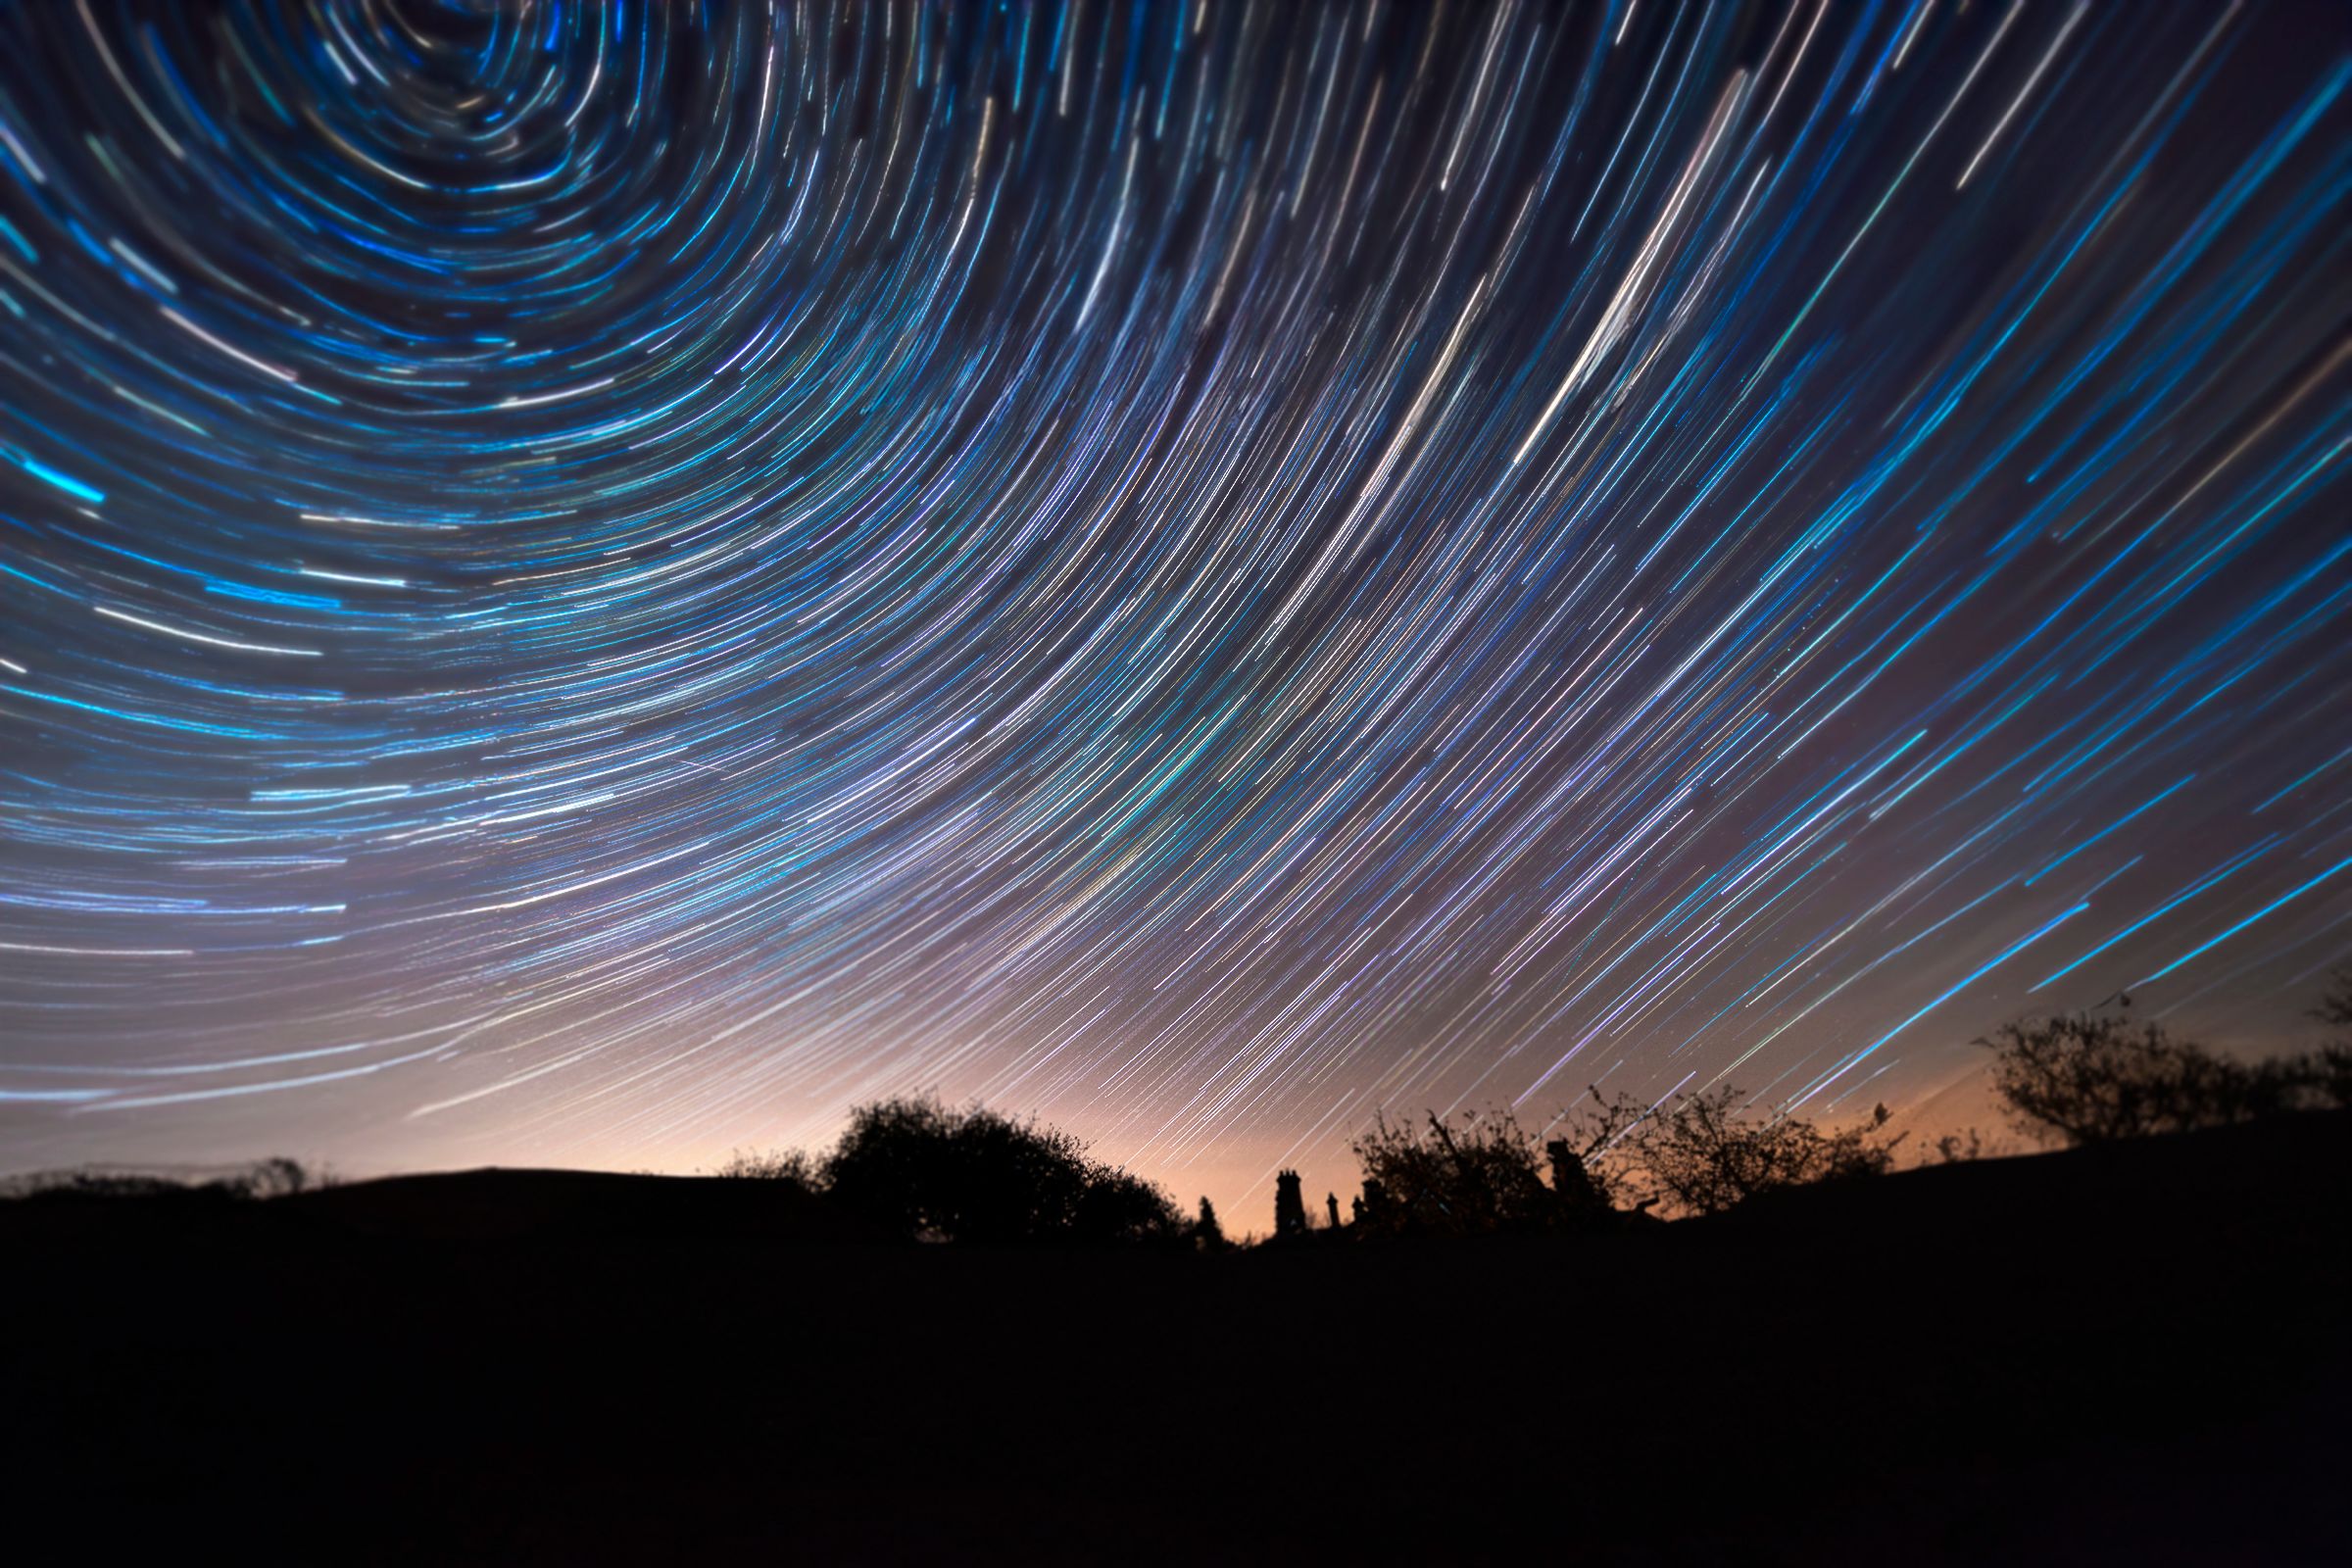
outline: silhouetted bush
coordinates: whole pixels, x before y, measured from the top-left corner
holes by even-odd
[[[1155,1185],[1089,1158],[1075,1137],[1032,1121],[1016,1121],[983,1107],[950,1108],[929,1096],[891,1100],[854,1109],[850,1126],[821,1166],[821,1183],[831,1201],[856,1218],[889,1233],[950,1241],[1002,1243],[1056,1240],[1086,1243],[1175,1242],[1189,1234],[1171,1200]]]
[[[1889,1134],[1884,1105],[1863,1125],[1831,1132],[1783,1111],[1758,1117],[1741,1116],[1740,1092],[1729,1087],[1651,1108],[1628,1097],[1600,1097],[1562,1118],[1542,1146],[1506,1112],[1467,1113],[1450,1123],[1431,1114],[1424,1125],[1389,1122],[1383,1115],[1352,1147],[1364,1176],[1358,1225],[1366,1234],[1400,1236],[1472,1235],[1568,1230],[1619,1222],[1656,1207],[1679,1214],[1717,1214],[1766,1190],[1881,1173],[1890,1168],[1901,1134]]]
[[[2352,1037],[2346,1036],[2304,1058],[2315,1096],[2327,1105],[2337,1107],[2352,1105]],[[2336,968],[2312,1016],[2337,1029],[2352,1029],[2352,965]]]
[[[2034,1136],[2082,1145],[2192,1131],[2299,1111],[2341,1107],[2352,1102],[2352,1048],[2333,1046],[2312,1053],[2247,1063],[2218,1054],[2195,1043],[2176,1038],[2153,1020],[2134,1027],[2123,1015],[2083,1012],[2011,1022],[1979,1043],[1994,1051],[1993,1086],[2020,1126]],[[2352,1002],[2331,992],[2320,1015],[2334,1002]]]
[[[1201,1251],[1222,1251],[1230,1247],[1212,1203],[1204,1195],[1200,1200],[1198,1215],[1193,1225],[1191,1235],[1194,1246]]]
[[[1431,1113],[1423,1127],[1376,1116],[1373,1127],[1351,1145],[1361,1169],[1364,1199],[1358,1223],[1368,1234],[1398,1236],[1474,1235],[1554,1229],[1594,1217],[1592,1202],[1598,1189],[1578,1189],[1563,1193],[1544,1183],[1536,1140],[1507,1112],[1468,1112],[1450,1123]],[[1599,1197],[1598,1213],[1609,1211],[1605,1197]]]
[[[28,1173],[0,1180],[0,1198],[156,1199],[236,1201],[291,1196],[328,1184],[328,1176],[286,1156],[273,1156],[240,1169],[201,1180],[162,1173],[97,1169]]]
[[[817,1161],[805,1152],[796,1149],[783,1151],[735,1151],[713,1173],[716,1177],[733,1180],[754,1180],[781,1182],[807,1192],[817,1192],[822,1186],[821,1170]]]
[[[1190,1240],[1191,1229],[1169,1196],[1154,1183],[1123,1170],[1089,1161],[1072,1218],[1060,1235],[1068,1240],[1092,1244],[1182,1242]]]
[[[1688,1215],[1719,1214],[1762,1193],[1807,1184],[1883,1174],[1890,1168],[1903,1135],[1887,1133],[1889,1114],[1883,1104],[1862,1124],[1829,1132],[1784,1107],[1757,1115],[1743,1114],[1742,1093],[1728,1085],[1712,1091],[1674,1097],[1671,1102],[1640,1115],[1631,1100],[1598,1102],[1593,1113],[1604,1125],[1623,1125],[1606,1152],[1618,1191],[1637,1197],[1640,1206]]]
[[[33,1172],[8,1177],[4,1193],[11,1198],[145,1199],[181,1196],[203,1190],[184,1181],[138,1173],[76,1170]]]
[[[2328,986],[2312,1015],[2321,1021],[2341,1028],[2352,1028],[2352,966],[2341,966],[2331,972]]]
[[[1932,1146],[1933,1153],[1924,1163],[1948,1164],[1969,1162],[1986,1156],[1988,1146],[1981,1130],[1973,1126],[1944,1133],[1936,1138]]]

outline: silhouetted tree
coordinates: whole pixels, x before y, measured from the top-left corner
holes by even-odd
[[[213,1185],[234,1197],[264,1200],[300,1194],[321,1184],[313,1172],[297,1160],[283,1155],[265,1158],[242,1171],[217,1179]]]
[[[1200,1200],[1198,1215],[1193,1228],[1193,1240],[1199,1250],[1208,1251],[1225,1250],[1230,1245],[1222,1230],[1221,1224],[1210,1200],[1204,1195]]]
[[[1082,1143],[1062,1131],[981,1108],[954,1109],[927,1096],[887,1101],[853,1109],[850,1126],[821,1167],[823,1185],[832,1201],[854,1216],[888,1232],[955,1241],[1014,1242],[1056,1240],[1102,1243],[1180,1239],[1186,1231],[1167,1195],[1149,1182],[1087,1158]]]
[[[2313,1102],[2320,1108],[2352,1106],[2352,1035],[2343,1036],[2302,1059]],[[2313,1015],[2319,1020],[2340,1030],[2352,1030],[2352,964],[2335,968]]]
[[[2007,1023],[1982,1043],[1994,1051],[1993,1086],[2019,1125],[2037,1136],[2083,1144],[2189,1130],[2229,1119],[2216,1104],[2230,1067],[2196,1046],[2174,1039],[2154,1020],[2133,1029],[2123,1016],[2079,1013]]]
[[[2352,1029],[2352,964],[2334,968],[2318,1005],[2313,1010],[2314,1018],[2337,1028]]]
[[[1305,1235],[1307,1227],[1299,1174],[1292,1170],[1282,1170],[1277,1177],[1275,1235],[1278,1240]]]
[[[2011,1022],[1978,1043],[1994,1051],[1993,1084],[2018,1125],[2035,1136],[2081,1145],[2199,1130],[2302,1110],[2342,1107],[2352,1094],[2352,1047],[2330,1047],[2316,1053],[2245,1062],[2220,1055],[2195,1043],[2176,1038],[2152,1020],[2133,1028],[2123,1014],[2082,1012]],[[2319,1011],[2328,1018],[2333,992]]]

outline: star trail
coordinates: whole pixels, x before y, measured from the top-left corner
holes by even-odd
[[[1054,1118],[1150,1174],[1234,1201],[1277,1159],[1329,1165],[1373,1110],[1512,1104],[1539,1125],[1595,1084],[1647,1096],[1727,1083],[1826,1115],[1926,1096],[1976,1063],[1966,1042],[2007,1016],[2112,997],[2224,1036],[2286,1032],[2352,940],[2352,15],[2334,3],[1287,4],[677,4],[355,0],[213,5],[57,0],[7,12],[0,114],[0,1126],[19,1164],[166,1152],[685,1164],[733,1145],[820,1138],[855,1100],[926,1087]]]

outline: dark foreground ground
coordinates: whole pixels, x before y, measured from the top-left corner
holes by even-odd
[[[1317,1247],[1208,1257],[872,1247],[825,1240],[763,1184],[534,1172],[482,1172],[371,1183],[261,1204],[40,1200],[0,1205],[0,1376],[10,1527],[74,1543],[65,1560],[105,1561],[135,1545],[169,1560],[759,1562],[939,1560],[2274,1563],[2348,1561],[2352,1121],[2320,1115],[2255,1130],[1934,1170],[1794,1195],[1738,1215],[1583,1241]]]

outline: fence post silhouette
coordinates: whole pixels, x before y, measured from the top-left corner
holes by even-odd
[[[1554,1200],[1564,1213],[1576,1216],[1595,1214],[1607,1207],[1606,1203],[1581,1157],[1568,1141],[1556,1139],[1545,1143]]]

